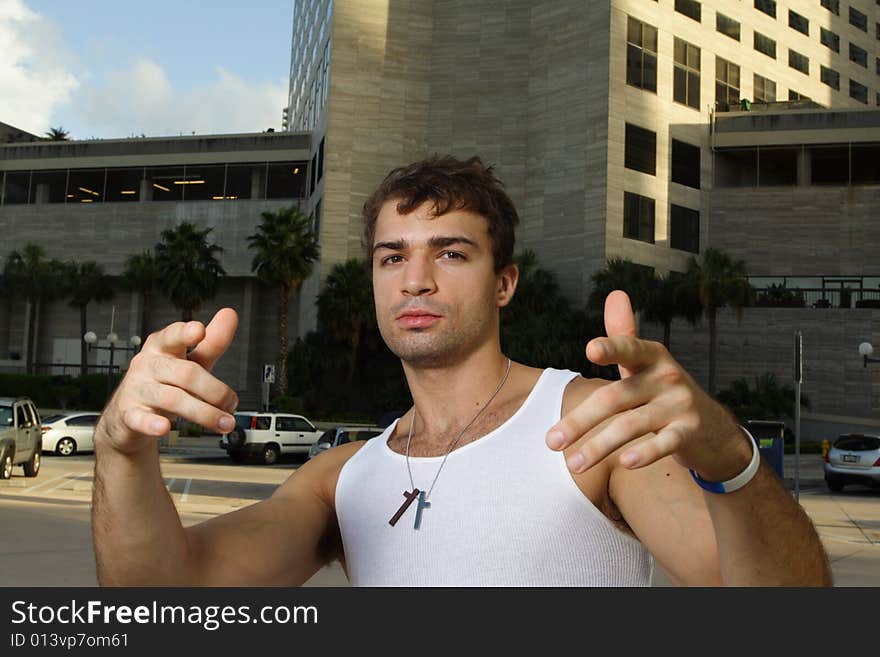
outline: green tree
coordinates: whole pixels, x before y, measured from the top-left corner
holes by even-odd
[[[321,327],[332,331],[336,339],[346,344],[350,349],[348,358],[346,378],[346,392],[351,392],[359,348],[364,332],[376,326],[375,309],[370,272],[370,262],[360,259],[351,259],[343,263],[336,264],[328,275],[317,299],[318,321]]]
[[[689,286],[683,286],[680,275],[671,272],[665,276],[658,276],[654,275],[650,281],[643,308],[643,316],[646,321],[659,324],[663,327],[663,343],[669,350],[671,345],[671,326],[674,319],[680,317],[686,320],[693,325],[697,323],[702,313],[702,308],[698,297],[694,294]]]
[[[795,393],[794,388],[789,384],[781,385],[773,373],[766,372],[754,377],[754,388],[750,387],[748,380],[744,378],[734,380],[727,389],[720,391],[717,395],[717,399],[728,407],[741,422],[757,419],[777,420],[785,417],[793,419]],[[801,405],[809,409],[811,405],[809,398],[801,393]]]
[[[746,266],[744,260],[734,260],[726,253],[716,248],[709,248],[703,253],[701,262],[692,256],[689,262],[688,271],[682,283],[685,293],[698,299],[708,319],[709,329],[709,375],[708,390],[711,395],[715,395],[717,340],[717,311],[728,306],[733,307],[738,321],[742,320],[742,309],[754,303],[755,292],[748,281]]]
[[[293,206],[272,212],[262,212],[262,222],[257,226],[257,232],[247,237],[248,247],[256,252],[251,267],[261,281],[276,288],[278,295],[278,379],[277,392],[279,396],[286,394],[288,385],[287,376],[287,359],[288,307],[291,290],[298,292],[304,280],[311,274],[314,262],[318,259],[320,252],[318,243],[312,227],[312,216],[303,214],[297,207]]]
[[[122,285],[125,290],[139,293],[141,298],[141,309],[140,336],[145,340],[151,331],[151,316],[155,295],[160,286],[161,279],[155,257],[149,248],[141,253],[132,255],[126,260],[122,276]]]
[[[51,127],[50,130],[44,133],[44,139],[48,141],[68,141],[70,138],[68,132],[63,129],[60,125],[59,127]]]
[[[12,296],[25,299],[28,303],[28,324],[27,347],[25,355],[26,373],[34,374],[35,343],[35,329],[39,307],[41,303],[50,299],[57,293],[60,270],[62,266],[59,261],[47,259],[44,248],[34,243],[29,243],[21,250],[13,250],[9,255],[4,266],[3,276],[6,290]]]
[[[645,308],[648,295],[653,286],[654,274],[652,268],[618,257],[613,257],[608,259],[605,267],[593,274],[591,278],[593,285],[587,304],[593,311],[604,314],[605,298],[614,290],[622,290],[626,292],[630,299],[634,312],[639,312]]]
[[[62,286],[62,293],[69,298],[69,306],[79,309],[80,321],[80,333],[81,361],[80,376],[83,377],[88,374],[88,346],[82,338],[87,331],[87,305],[93,301],[100,303],[110,300],[114,295],[111,279],[105,272],[103,266],[94,261],[81,262],[83,263],[69,262],[63,266],[64,276]]]
[[[160,274],[160,288],[174,306],[181,311],[183,321],[190,321],[203,302],[214,297],[218,288],[220,278],[226,274],[219,261],[217,255],[223,252],[222,247],[207,240],[213,228],[199,229],[194,223],[183,222],[174,228],[165,230],[161,234],[161,240],[155,247],[156,264]]]

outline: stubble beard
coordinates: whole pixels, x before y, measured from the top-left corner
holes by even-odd
[[[491,316],[477,318],[458,326],[435,326],[405,330],[393,325],[385,329],[380,325],[380,332],[389,349],[405,364],[417,369],[430,369],[457,364],[484,343],[492,329]],[[449,320],[447,315],[440,320],[440,325]]]

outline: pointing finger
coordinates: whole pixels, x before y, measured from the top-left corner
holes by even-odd
[[[204,336],[205,328],[201,322],[195,321],[188,322],[176,322],[149,336],[144,344],[144,350],[151,350],[184,358],[186,354],[186,349],[199,343]]]
[[[617,335],[605,338],[595,338],[588,343],[586,349],[587,357],[593,362],[600,365],[617,364],[627,371],[625,378],[652,365],[660,360],[664,355],[661,343],[622,335]]]
[[[202,367],[209,371],[228,348],[231,343],[238,325],[238,316],[234,309],[224,308],[217,312],[205,329],[204,337],[188,356],[189,360],[199,363]]]
[[[613,290],[606,298],[604,310],[604,320],[606,333],[609,337],[619,335],[637,337],[635,318],[629,296],[622,290]],[[632,370],[618,363],[621,378],[626,378],[633,374]]]

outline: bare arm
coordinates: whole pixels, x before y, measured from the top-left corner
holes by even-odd
[[[174,324],[151,336],[131,364],[128,372],[104,412],[95,433],[96,457],[92,525],[99,584],[106,585],[174,585],[299,584],[318,569],[323,561],[319,548],[323,536],[336,524],[332,509],[328,507],[324,484],[344,462],[345,451],[316,460],[299,469],[270,499],[185,529],[162,480],[156,438],[170,430],[169,418],[177,415],[222,431],[230,429],[220,423],[238,403],[233,391],[208,373],[232,339],[237,321],[234,311],[220,311],[206,328],[197,322]],[[187,357],[187,346],[198,345]]]

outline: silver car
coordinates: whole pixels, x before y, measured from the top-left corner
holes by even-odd
[[[381,434],[383,429],[376,427],[358,427],[338,426],[325,431],[321,436],[311,447],[309,451],[308,458],[313,458],[324,451],[333,447],[351,442],[362,441],[368,440]]]
[[[35,477],[39,473],[41,462],[41,419],[34,404],[28,397],[0,398],[0,479],[10,479],[14,465],[23,465],[25,477]]]
[[[43,421],[42,428],[43,452],[52,452],[61,456],[71,456],[80,452],[94,451],[94,431],[101,414],[94,412],[69,412],[48,417]]]
[[[840,435],[832,444],[825,458],[824,469],[824,475],[827,486],[831,491],[838,492],[847,484],[861,484],[871,486],[880,486],[880,437],[874,435],[854,434]]]

